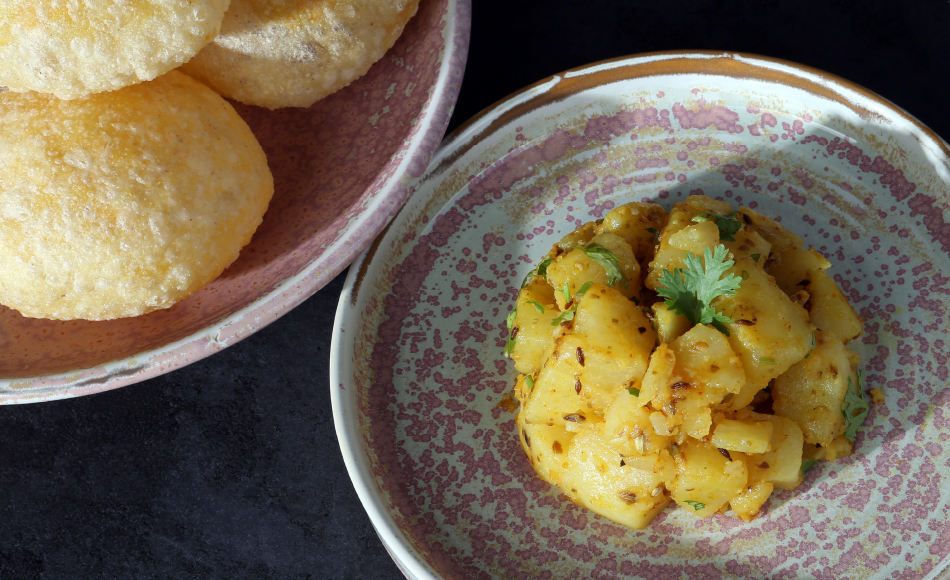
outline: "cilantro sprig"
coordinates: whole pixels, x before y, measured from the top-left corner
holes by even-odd
[[[605,268],[608,280],[608,287],[618,282],[624,287],[628,286],[628,281],[619,264],[617,256],[601,245],[596,243],[592,243],[581,248],[588,258]]]
[[[694,216],[691,221],[696,223],[710,221],[714,222],[718,228],[721,241],[736,241],[734,235],[741,229],[743,224],[737,217],[737,212],[732,212],[725,215],[721,215],[706,211]]]
[[[695,511],[699,511],[705,508],[705,504],[694,500],[686,500],[683,502],[693,507]]]
[[[693,324],[709,324],[729,337],[729,332],[725,325],[732,323],[732,319],[718,312],[711,304],[712,300],[719,296],[735,294],[741,283],[741,278],[733,274],[721,278],[726,271],[734,265],[734,260],[727,260],[728,250],[721,244],[714,249],[706,248],[703,256],[705,267],[699,257],[688,252],[684,261],[687,269],[664,270],[661,274],[656,292],[661,297],[666,298],[665,304],[679,314],[685,316]]]
[[[848,383],[848,387],[844,401],[841,407],[841,411],[845,419],[845,437],[852,443],[855,439],[858,431],[863,424],[869,413],[869,406],[863,396],[862,381],[861,373],[859,371],[857,389],[849,376]]]

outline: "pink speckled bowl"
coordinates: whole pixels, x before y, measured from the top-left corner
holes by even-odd
[[[945,578],[950,546],[950,402],[946,297],[950,292],[950,156],[947,144],[904,112],[862,88],[821,72],[782,62],[738,54],[692,53],[648,55],[601,63],[555,76],[511,97],[458,131],[440,151],[417,191],[376,245],[353,266],[338,309],[331,365],[335,422],[345,461],[358,492],[385,545],[409,578],[773,578],[898,579]],[[874,406],[850,458],[811,469],[799,490],[774,494],[761,517],[748,524],[725,514],[701,520],[681,509],[667,509],[645,531],[628,530],[576,506],[535,475],[519,447],[512,413],[497,405],[515,380],[512,364],[501,356],[506,337],[505,320],[525,274],[561,235],[629,200],[653,200],[667,208],[694,192],[747,205],[774,217],[829,257],[833,274],[866,321],[865,336],[851,344],[861,354],[868,385],[885,391],[885,403]]]
[[[470,0],[424,0],[395,46],[358,81],[307,109],[268,110],[242,105],[235,106],[262,144],[275,180],[275,195],[261,226],[235,263],[206,288],[169,309],[134,318],[104,322],[36,320],[0,306],[0,403],[25,403],[89,394],[130,384],[176,369],[223,349],[274,321],[326,284],[368,246],[407,198],[409,182],[423,173],[445,130],[458,94],[467,54],[471,17]]]

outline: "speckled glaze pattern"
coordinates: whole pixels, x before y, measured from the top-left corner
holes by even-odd
[[[134,318],[103,322],[37,320],[26,318],[12,310],[0,306],[0,403],[30,402],[92,393],[132,383],[178,368],[213,353],[267,325],[327,283],[365,249],[404,202],[412,179],[421,175],[442,138],[458,95],[467,54],[471,18],[469,0],[424,0],[394,47],[363,78],[307,109],[285,109],[274,111],[237,104],[236,108],[261,142],[275,180],[275,195],[258,231],[235,263],[206,288],[169,309]]]
[[[950,229],[944,209],[950,199],[950,162],[946,144],[900,110],[846,81],[784,63],[735,54],[662,54],[609,62],[559,75],[513,97],[457,133],[438,154],[420,188],[380,240],[351,272],[339,309],[331,371],[338,434],[351,476],[379,533],[410,578],[901,578],[940,578],[950,552],[950,403],[946,297],[950,290]],[[513,414],[498,405],[515,380],[514,366],[501,355],[506,336],[505,320],[524,276],[561,235],[627,201],[653,201],[667,208],[696,193],[757,209],[803,237],[831,261],[834,277],[866,322],[864,336],[851,344],[862,356],[867,388],[882,388],[887,400],[873,407],[851,457],[810,470],[800,489],[773,494],[760,517],[749,524],[722,514],[701,520],[680,509],[667,509],[644,531],[626,529],[573,504],[534,474],[518,443]]]

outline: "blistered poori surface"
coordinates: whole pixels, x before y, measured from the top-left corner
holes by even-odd
[[[383,2],[372,0],[232,0],[218,37],[183,67],[183,71],[204,82],[228,98],[273,109],[288,106],[305,107],[347,85],[364,74],[394,43],[417,8],[419,0],[394,0]]]
[[[156,80],[116,91],[68,101],[36,93],[0,92],[0,272],[0,302],[30,317],[100,320],[132,316],[167,307],[198,290],[219,275],[252,237],[273,194],[273,182],[263,151],[247,125],[223,98],[183,74],[172,72]]]
[[[125,0],[121,2],[110,0],[6,0],[0,10],[0,83],[16,91],[30,90],[54,94],[62,98],[70,99],[93,93],[112,90],[155,78],[175,68],[192,57],[217,34],[230,0]]]

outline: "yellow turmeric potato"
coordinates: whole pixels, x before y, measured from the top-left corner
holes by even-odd
[[[527,396],[526,378],[517,381],[514,392],[523,405],[517,419],[522,448],[541,478],[558,485],[573,502],[628,527],[643,528],[672,500],[689,513],[702,517],[730,511],[745,521],[755,519],[774,490],[799,487],[803,471],[815,461],[831,461],[852,454],[854,434],[868,413],[857,372],[858,356],[842,343],[860,333],[861,322],[825,270],[831,264],[815,251],[801,248],[801,239],[770,219],[744,207],[733,212],[727,204],[694,195],[666,215],[644,203],[619,206],[601,222],[584,224],[553,247],[545,275],[537,275],[518,294],[518,313],[536,321],[542,313],[529,305],[556,301],[557,323],[536,348],[532,335],[523,335],[535,365],[543,363]],[[637,292],[609,282],[605,260],[627,277]],[[583,250],[596,243],[601,246],[599,262]],[[524,362],[516,346],[514,357],[520,371]],[[663,224],[655,245],[653,234],[658,224]]]

